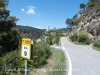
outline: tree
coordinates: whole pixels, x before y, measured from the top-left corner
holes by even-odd
[[[84,9],[86,6],[86,4],[82,3],[80,5],[80,9]]]
[[[8,15],[10,14],[10,11],[6,9],[6,8],[8,4],[9,0],[0,0],[0,56],[4,55],[6,52],[9,52],[14,50],[18,48],[19,44],[19,37],[20,37],[18,32],[16,28],[16,21],[18,21],[18,18],[14,17],[16,16],[12,16]]]
[[[89,0],[89,2],[95,2],[93,3],[100,1],[98,0]]]
[[[69,18],[66,19],[66,25],[67,23],[70,27],[70,31],[72,31],[73,20]]]
[[[73,21],[72,19],[68,18],[67,17],[66,24],[71,25],[72,25]]]
[[[73,16],[73,19],[74,21],[77,16],[77,14]]]

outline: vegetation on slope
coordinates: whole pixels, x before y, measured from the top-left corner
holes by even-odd
[[[88,44],[92,43],[94,45],[92,46],[98,47],[99,45],[99,43],[95,40],[99,40],[100,38],[99,31],[100,33],[99,29],[100,31],[100,19],[99,21],[100,13],[100,0],[89,0],[87,4],[81,3],[80,5],[80,9],[81,9],[78,14],[77,13],[74,17],[73,15],[73,18],[67,18],[66,20],[66,24],[70,26],[70,29],[69,36],[71,40],[71,41],[80,43],[84,44]]]
[[[44,66],[40,68],[38,68],[34,70],[32,70],[34,71],[29,74],[32,75],[41,75],[39,74],[44,75],[65,75],[66,70],[67,72],[66,63],[65,59],[66,61],[66,59],[63,51],[58,49],[52,48],[51,47],[52,56],[47,60],[47,64]]]
[[[6,7],[8,4],[9,0],[0,0],[0,75],[23,75],[24,73],[24,61],[26,60],[19,56],[21,55],[20,51],[21,47],[21,39],[22,37],[26,37],[25,35],[23,36],[24,33],[20,34],[22,33],[19,32],[16,26],[16,21],[19,21],[17,20],[19,19],[14,16],[10,16],[9,13],[10,15],[10,11],[6,9]],[[32,59],[28,61],[28,68],[31,69],[40,67],[45,64],[46,64],[46,61],[51,55],[52,54],[50,50],[50,47],[46,42],[42,41],[38,43],[35,42],[35,40],[31,39],[34,41],[34,52],[32,57],[33,57]],[[36,36],[36,38],[40,37],[41,34],[42,36],[43,31],[38,29],[39,30],[35,29],[33,30],[33,28],[29,27],[22,27],[22,29],[20,25],[19,27],[20,28],[19,30],[23,30],[26,33],[32,35],[31,38],[35,38],[33,37]],[[35,30],[38,33],[34,33],[34,31]],[[35,34],[33,36],[32,33],[33,33]]]
[[[16,16],[12,16],[8,15],[11,13],[9,13],[10,11],[6,9],[6,5],[8,5],[8,0],[0,0],[0,56],[6,55],[4,54],[7,52],[9,52],[14,50],[18,48],[19,44],[20,35],[19,34],[16,28],[16,23],[14,22],[18,21],[18,18],[14,17]]]
[[[37,39],[41,37],[41,36],[44,32],[46,30],[35,28],[27,26],[25,26],[17,25],[17,30],[18,28],[19,33],[23,34],[29,37],[33,37]]]
[[[61,36],[65,36],[62,34],[63,33],[55,30],[54,32],[54,30],[50,30],[46,32],[45,32],[42,37],[42,39],[44,39],[49,45],[58,44],[59,46],[59,41]]]
[[[89,45],[91,43],[89,39],[88,34],[87,32],[83,30],[84,31],[81,31],[77,34],[72,35],[70,38],[71,41],[74,42],[81,44],[85,44]]]
[[[48,75],[65,75],[66,69],[67,71],[66,64],[66,60],[65,62],[66,59],[63,51],[61,51],[63,50],[53,49],[51,50],[53,54],[52,53],[51,61],[53,61],[50,65]],[[54,59],[54,57],[55,57],[55,58]]]

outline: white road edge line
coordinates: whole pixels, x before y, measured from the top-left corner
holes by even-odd
[[[63,49],[66,53],[68,58],[69,64],[69,68],[68,75],[72,75],[72,63],[70,58],[69,55],[63,45],[62,47]]]

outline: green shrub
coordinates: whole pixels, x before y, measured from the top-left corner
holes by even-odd
[[[68,36],[68,32],[66,32],[64,36]]]
[[[49,34],[46,39],[46,41],[49,45],[58,44],[59,44],[59,42],[60,36],[64,36],[59,32],[55,31],[48,31],[50,32],[46,32]]]
[[[96,35],[100,35],[100,27],[97,27],[96,30]]]
[[[59,43],[59,39],[60,39],[59,35],[57,35],[53,37],[52,40],[52,44],[58,44]]]
[[[46,43],[49,43],[47,44],[52,45],[52,36],[48,36],[46,39]]]
[[[93,46],[99,48],[100,46],[100,40],[97,40],[93,42]]]
[[[80,32],[79,33],[78,38],[78,42],[84,44],[90,44],[90,40],[88,35],[86,31],[82,31]]]
[[[14,50],[16,51],[12,51],[8,53],[5,53],[7,54],[3,56],[0,60],[1,63],[0,64],[1,65],[3,66],[0,66],[0,72],[1,74],[0,75],[5,75],[6,73],[6,75],[12,72],[12,73],[16,73],[16,71],[21,65],[22,64],[23,64],[21,60],[21,58],[18,50]],[[8,71],[11,70],[13,71]]]
[[[23,74],[24,73],[24,69],[25,65],[24,66],[25,60],[25,59],[20,56],[20,50],[14,50],[16,51],[12,51],[7,53],[2,57],[0,57],[0,75],[11,75],[11,73],[14,74],[18,74],[19,73]],[[48,44],[43,41],[41,42],[39,42],[35,44],[33,48],[34,48],[33,53],[33,57],[32,55],[33,58],[29,60],[28,61],[28,69],[32,69],[43,66],[45,63],[46,65],[46,61],[50,56],[51,55],[50,46]],[[8,71],[6,70],[10,70],[11,69],[14,71]],[[19,70],[20,68],[20,71],[15,71],[18,70]]]
[[[90,2],[88,5],[88,7],[94,7],[95,5],[95,3],[94,2]]]
[[[70,38],[72,42],[75,41],[77,41],[78,36],[76,35],[78,34],[75,34],[70,37]]]
[[[73,22],[74,25],[78,25],[80,21],[80,19],[75,19]]]
[[[52,38],[52,44],[55,44],[56,42],[56,37]]]
[[[56,37],[55,43],[58,44],[60,39],[60,36],[59,35],[57,36]]]
[[[34,65],[33,63],[34,67],[37,67],[35,68],[40,67],[45,64],[46,64],[47,57],[48,58],[49,58],[51,54],[50,47],[48,44],[43,41],[41,42],[39,42],[35,44],[34,53],[33,51],[33,55]]]

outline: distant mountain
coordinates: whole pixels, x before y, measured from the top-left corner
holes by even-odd
[[[19,30],[19,33],[24,34],[29,37],[31,37],[36,38],[36,39],[41,37],[41,36],[44,32],[46,30],[42,29],[35,28],[28,26],[17,25],[17,29]]]

